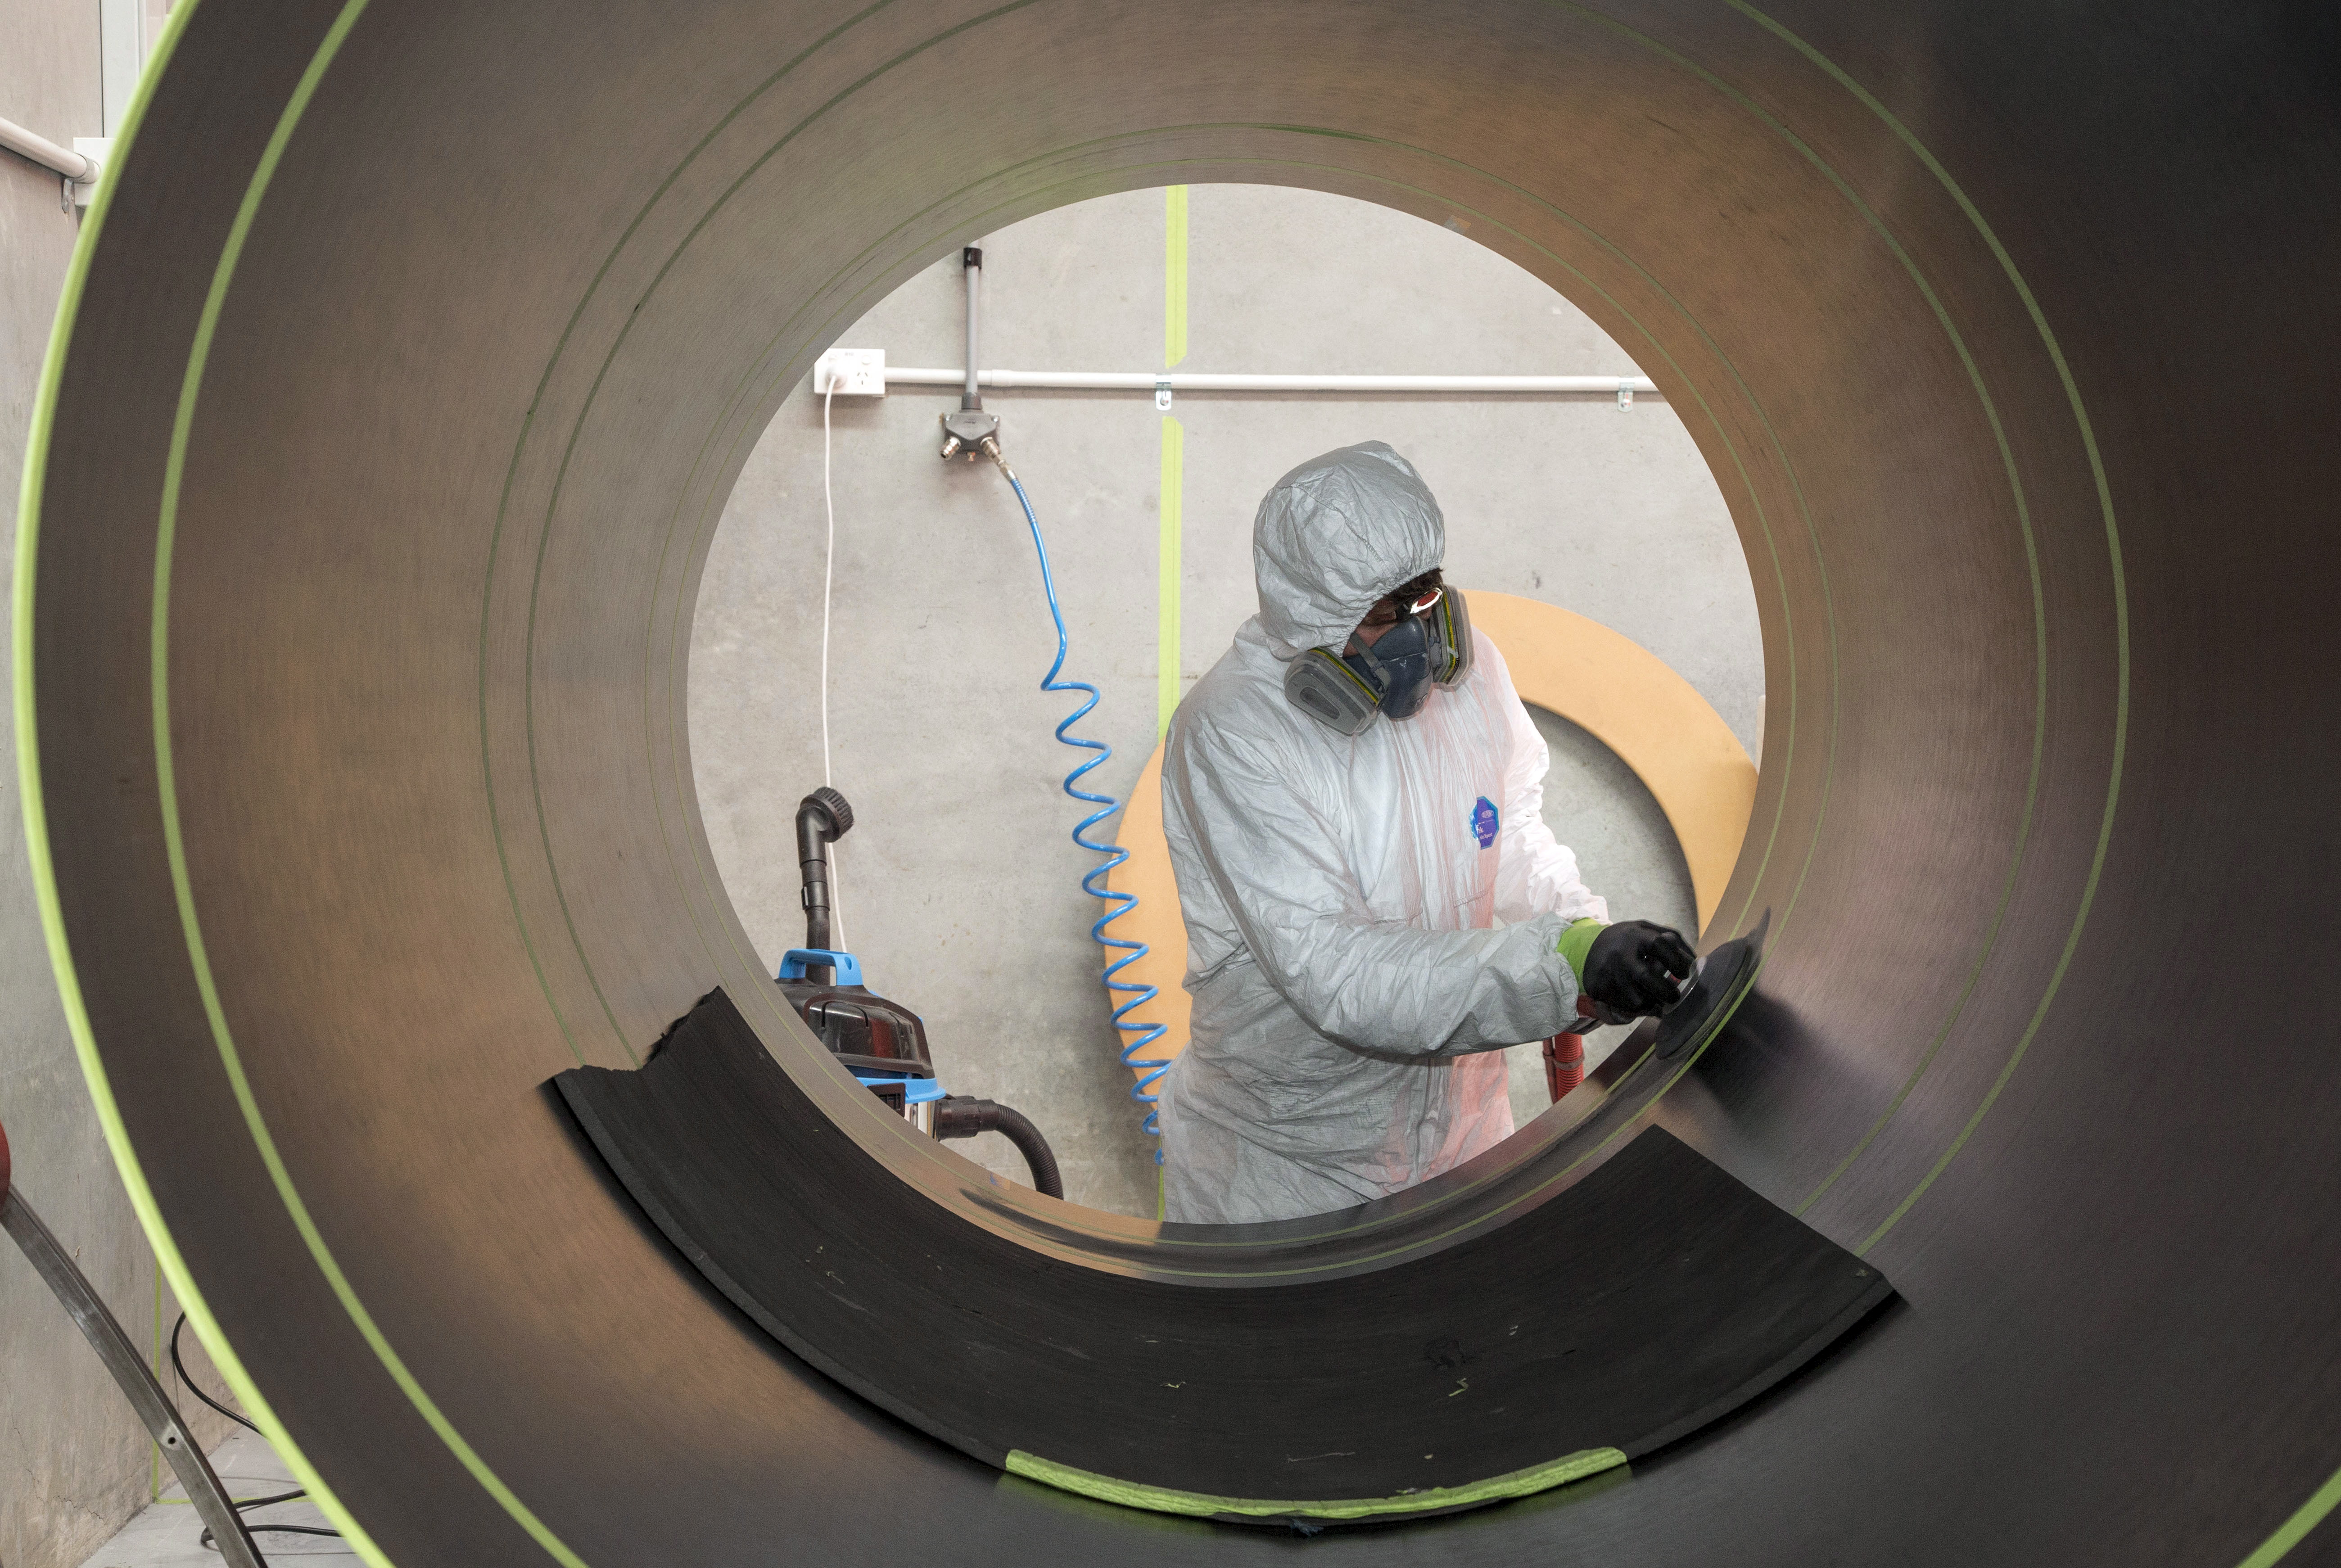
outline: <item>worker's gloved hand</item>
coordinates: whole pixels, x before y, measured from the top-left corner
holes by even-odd
[[[1679,998],[1683,984],[1695,973],[1696,954],[1685,937],[1672,929],[1644,921],[1626,921],[1609,925],[1593,937],[1581,966],[1581,989],[1597,1005],[1631,1016],[1655,1015]]]

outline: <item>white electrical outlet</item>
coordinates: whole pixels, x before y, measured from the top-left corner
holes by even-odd
[[[832,349],[821,355],[814,369],[812,387],[815,394],[851,396],[884,396],[886,392],[884,350]]]

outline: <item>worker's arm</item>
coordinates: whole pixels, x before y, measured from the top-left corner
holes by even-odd
[[[1513,688],[1504,659],[1489,639],[1476,632],[1474,682],[1490,683],[1485,696],[1503,715],[1508,744],[1499,826],[1499,855],[1495,891],[1495,914],[1508,923],[1520,923],[1544,914],[1558,914],[1567,922],[1609,920],[1608,903],[1583,884],[1573,852],[1558,843],[1542,816],[1542,797],[1549,760],[1549,749]]]
[[[1552,913],[1499,930],[1431,931],[1370,915],[1332,824],[1268,746],[1198,724],[1178,735],[1165,763],[1164,784],[1252,961],[1311,1028],[1342,1044],[1380,1054],[1422,1055],[1487,1050],[1553,1034],[1576,1015],[1576,981],[1556,950],[1569,921]]]
[[[1485,696],[1504,713],[1509,741],[1495,913],[1511,923],[1550,912],[1568,922],[1558,946],[1581,989],[1602,1005],[1597,1014],[1610,1022],[1656,1013],[1678,995],[1678,981],[1692,974],[1694,953],[1679,933],[1639,920],[1609,924],[1607,903],[1582,884],[1573,854],[1556,841],[1542,816],[1542,793],[1549,764],[1549,750],[1513,687],[1500,653],[1481,634],[1476,647],[1474,680],[1494,683]]]

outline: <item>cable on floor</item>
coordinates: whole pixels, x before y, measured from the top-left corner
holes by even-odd
[[[206,1406],[257,1435],[266,1436],[255,1423],[210,1395],[190,1376],[183,1357],[181,1336],[188,1320],[184,1312],[180,1313],[170,1336],[170,1360],[182,1385]],[[339,1538],[341,1533],[334,1528],[248,1521],[245,1527],[251,1531]],[[249,1499],[230,1499],[237,1513],[308,1497],[305,1487],[284,1493]],[[199,1539],[205,1549],[218,1551],[210,1528],[204,1527]]]

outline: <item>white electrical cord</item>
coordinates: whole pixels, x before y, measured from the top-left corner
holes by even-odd
[[[833,374],[823,394],[823,489],[827,534],[824,563],[820,678],[820,711],[824,785],[832,785],[829,709],[829,659],[835,533],[831,452],[831,404],[836,388]],[[829,844],[831,868],[832,941],[839,950],[845,950],[842,901],[842,884],[836,843]]]
[[[824,785],[832,785],[828,702],[831,605],[834,548],[834,513],[832,485],[831,432],[831,406],[834,393],[833,377],[823,394],[823,491],[827,529],[824,564],[820,679],[820,711]]]

